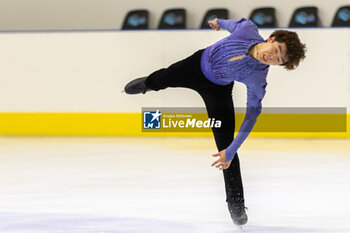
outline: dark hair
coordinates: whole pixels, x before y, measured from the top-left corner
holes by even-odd
[[[285,69],[290,70],[292,70],[296,68],[299,64],[305,57],[306,49],[306,45],[301,43],[297,34],[297,33],[289,31],[283,30],[276,30],[269,36],[271,37],[275,37],[274,41],[280,42],[281,43],[285,43],[287,48],[287,52],[288,61],[281,66],[285,66]]]

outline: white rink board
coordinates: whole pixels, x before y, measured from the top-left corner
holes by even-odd
[[[204,106],[199,96],[190,90],[180,89],[167,90],[142,96],[128,96],[121,92],[125,84],[132,79],[148,75],[157,69],[166,67],[173,63],[190,55],[196,51],[207,46],[228,35],[227,32],[191,30],[187,31],[156,31],[134,32],[111,31],[99,32],[0,33],[0,62],[2,66],[0,70],[0,112],[139,112],[142,107],[199,107]],[[274,107],[350,107],[350,29],[327,29],[301,29],[297,30],[303,42],[307,44],[308,49],[307,58],[296,71],[288,72],[279,67],[271,67],[268,79],[267,93],[262,106]],[[234,93],[235,105],[239,107],[245,106],[246,100],[246,90],[242,84],[236,83]],[[260,30],[263,37],[268,37],[272,30]]]

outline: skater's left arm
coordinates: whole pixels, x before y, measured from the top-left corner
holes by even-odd
[[[254,88],[250,88],[248,85],[247,90],[247,94],[248,98],[247,103],[246,116],[236,137],[230,145],[226,149],[219,152],[212,156],[220,157],[211,166],[217,165],[215,166],[221,170],[226,169],[229,167],[232,160],[237,152],[238,149],[251,132],[257,120],[257,118],[261,112],[262,106],[261,102],[265,94],[265,89],[260,91],[259,98],[254,92]]]
[[[225,156],[226,150],[223,150],[215,154],[213,154],[213,157],[218,157],[220,158],[216,160],[211,166],[214,166],[220,170],[222,170],[227,169],[230,165],[232,160],[226,162],[225,160]]]
[[[265,94],[265,89],[261,90],[259,96],[256,94],[256,90],[254,88],[247,86],[247,105],[246,114],[244,120],[236,137],[233,141],[227,149],[226,147],[226,161],[232,160],[237,151],[241,145],[248,136],[252,130],[257,120],[257,118],[260,114],[262,109],[262,104],[261,102]]]

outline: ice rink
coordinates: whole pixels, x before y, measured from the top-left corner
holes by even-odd
[[[216,151],[213,138],[88,138],[2,137],[0,143],[0,233],[180,233],[227,233],[231,232],[288,233],[323,233],[350,233],[350,140],[300,139],[261,139],[249,138],[240,150],[240,158],[249,220],[242,230],[234,226],[227,210],[222,173],[209,165],[215,160],[211,155]]]

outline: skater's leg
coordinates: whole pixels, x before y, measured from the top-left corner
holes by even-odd
[[[232,85],[225,86],[211,89],[205,89],[205,91],[199,91],[204,101],[207,108],[209,118],[214,118],[222,122],[221,128],[214,128],[212,129],[217,147],[218,151],[224,150],[232,143],[234,135],[235,125],[235,118],[232,97]],[[236,153],[228,169],[223,170],[226,194],[226,199],[231,216],[235,224],[242,225],[247,222],[247,216],[245,212],[243,187],[241,175],[239,158]]]
[[[204,50],[199,50],[189,57],[173,64],[167,68],[163,68],[156,71],[152,73],[147,77],[138,78],[131,81],[125,86],[124,91],[128,94],[136,94],[145,93],[151,90],[157,91],[169,87],[183,87],[192,88],[194,84],[198,77],[202,75],[200,66],[201,56]]]
[[[241,175],[239,158],[237,153],[231,163],[230,167],[227,169],[223,170],[224,177],[225,181],[226,197],[226,201],[229,202],[240,203],[244,204],[244,197],[242,180]]]
[[[205,93],[200,93],[205,103],[207,110],[209,118],[214,118],[217,120],[221,120],[222,123],[221,128],[214,128],[212,129],[218,151],[224,150],[232,143],[234,135],[235,125],[235,116],[232,98],[232,85],[220,87],[222,90],[215,90],[215,92]],[[225,182],[226,194],[226,202],[244,202],[242,179],[241,180],[240,164],[239,159],[237,153],[233,159],[229,168],[224,170],[223,171],[224,178]]]
[[[148,76],[145,82],[146,86],[151,89],[156,91],[170,87],[185,87],[190,88],[196,78],[200,75],[202,75],[200,65],[201,56],[204,50],[199,50],[192,55],[187,58],[173,64],[167,68],[160,69],[154,72]]]

